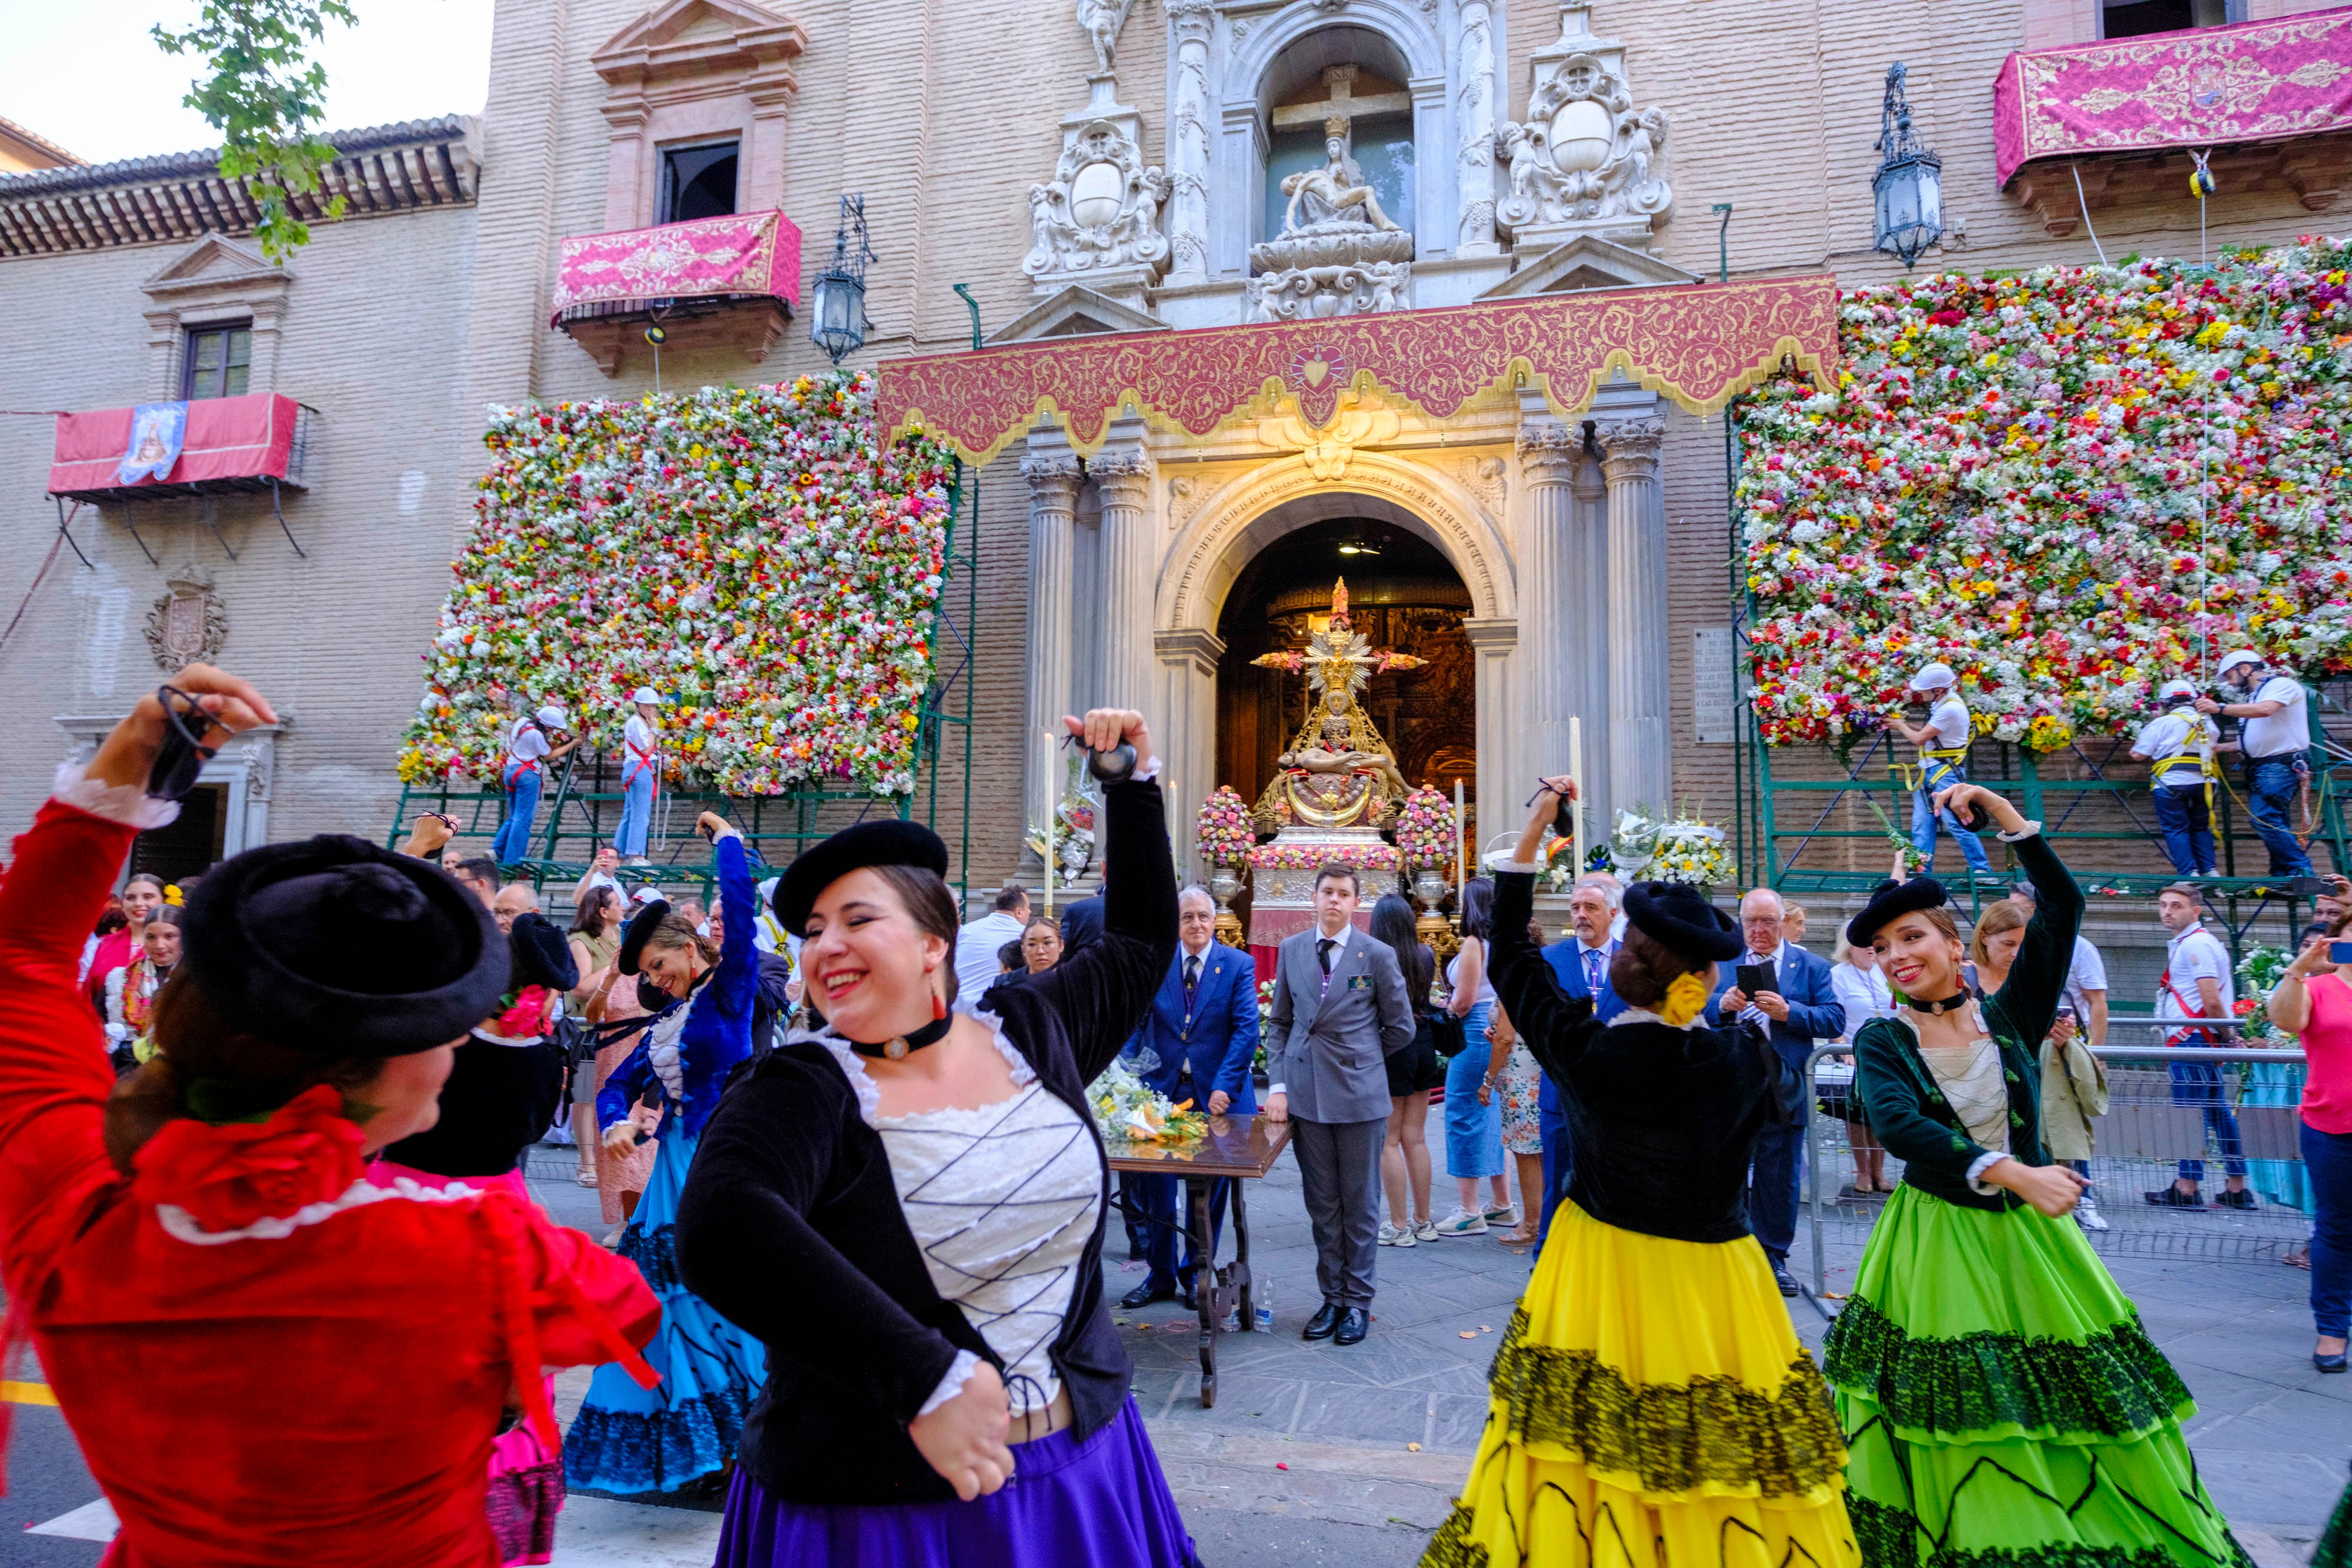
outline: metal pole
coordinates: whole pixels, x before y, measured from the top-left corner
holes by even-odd
[[[1807,1162],[1811,1186],[1810,1221],[1812,1260],[1812,1289],[1808,1298],[1825,1318],[1835,1318],[1824,1303],[1826,1276],[1822,1207],[1822,1174],[1821,1168],[1819,1119],[1813,1113],[1815,1090],[1814,1078],[1817,1064],[1827,1055],[1844,1052],[1819,1047],[1809,1055],[1801,1082],[1805,1097]]]

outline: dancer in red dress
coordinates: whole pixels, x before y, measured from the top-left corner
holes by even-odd
[[[431,1124],[456,1041],[495,1009],[508,983],[510,951],[480,904],[439,869],[351,838],[327,837],[252,850],[207,873],[186,908],[184,957],[155,1005],[157,1056],[116,1089],[97,1019],[74,981],[79,949],[137,830],[171,821],[177,807],[147,792],[173,730],[199,743],[275,716],[246,682],[198,664],[134,708],[86,768],[64,768],[0,885],[0,984],[14,1004],[0,1023],[0,1271],[10,1304],[5,1342],[29,1335],[89,1467],[122,1523],[106,1564],[496,1567],[500,1554],[484,1510],[492,1441],[516,1405],[551,1447],[558,1441],[540,1368],[637,1357],[656,1324],[656,1302],[634,1269],[505,1194],[368,1184],[366,1156]]]

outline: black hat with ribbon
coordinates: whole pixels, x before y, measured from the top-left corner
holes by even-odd
[[[1729,961],[1742,951],[1743,944],[1737,923],[1689,884],[1658,881],[1636,883],[1625,891],[1623,904],[1628,924],[1669,951],[1688,959],[1709,962]]]
[[[1844,935],[1850,946],[1869,947],[1878,932],[1900,915],[1936,909],[1948,903],[1948,895],[1942,883],[1930,876],[1919,876],[1902,882],[1885,880],[1873,893],[1865,907],[1850,920]]]
[[[666,900],[657,898],[645,904],[626,925],[616,959],[620,973],[626,975],[638,975],[644,947],[663,918],[669,914],[672,905]]]

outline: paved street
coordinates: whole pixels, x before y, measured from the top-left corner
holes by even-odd
[[[1445,1511],[1484,1423],[1486,1365],[1534,1259],[1482,1238],[1380,1252],[1381,1287],[1372,1337],[1349,1349],[1302,1343],[1297,1331],[1315,1302],[1311,1249],[1294,1164],[1286,1158],[1253,1192],[1254,1260],[1275,1291],[1276,1333],[1223,1339],[1217,1408],[1200,1408],[1193,1322],[1168,1303],[1120,1318],[1137,1365],[1136,1390],[1188,1523],[1213,1568],[1404,1568]],[[2189,1438],[2214,1496],[2261,1568],[2302,1564],[2343,1483],[2352,1448],[2352,1378],[2322,1378],[2308,1364],[2307,1275],[2273,1264],[2125,1254],[2108,1261],[2200,1403]],[[27,1534],[0,1563],[93,1565],[110,1524],[54,1409],[20,1408],[6,1502]],[[709,1563],[718,1535],[717,1513],[576,1496],[565,1511],[557,1562],[568,1568]],[[595,1197],[570,1183],[570,1154],[543,1148],[531,1155],[535,1189],[560,1218],[592,1225]],[[1857,1247],[1842,1230],[1829,1247],[1831,1291],[1850,1278]],[[1826,1324],[1801,1299],[1792,1304],[1799,1334],[1816,1350]],[[567,1418],[587,1383],[580,1372],[562,1379],[561,1411]],[[1115,1262],[1109,1289],[1117,1295],[1141,1276]]]

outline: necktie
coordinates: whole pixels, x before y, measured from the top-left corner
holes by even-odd
[[[1188,996],[1197,986],[1201,959],[1196,954],[1187,957],[1184,968],[1183,985]]]
[[[1588,996],[1597,1000],[1602,986],[1602,954],[1598,949],[1588,949],[1584,954]]]
[[[1318,963],[1322,972],[1322,984],[1318,995],[1327,994],[1331,969],[1331,951],[1337,945],[1336,938],[1318,938],[1317,946]]]

